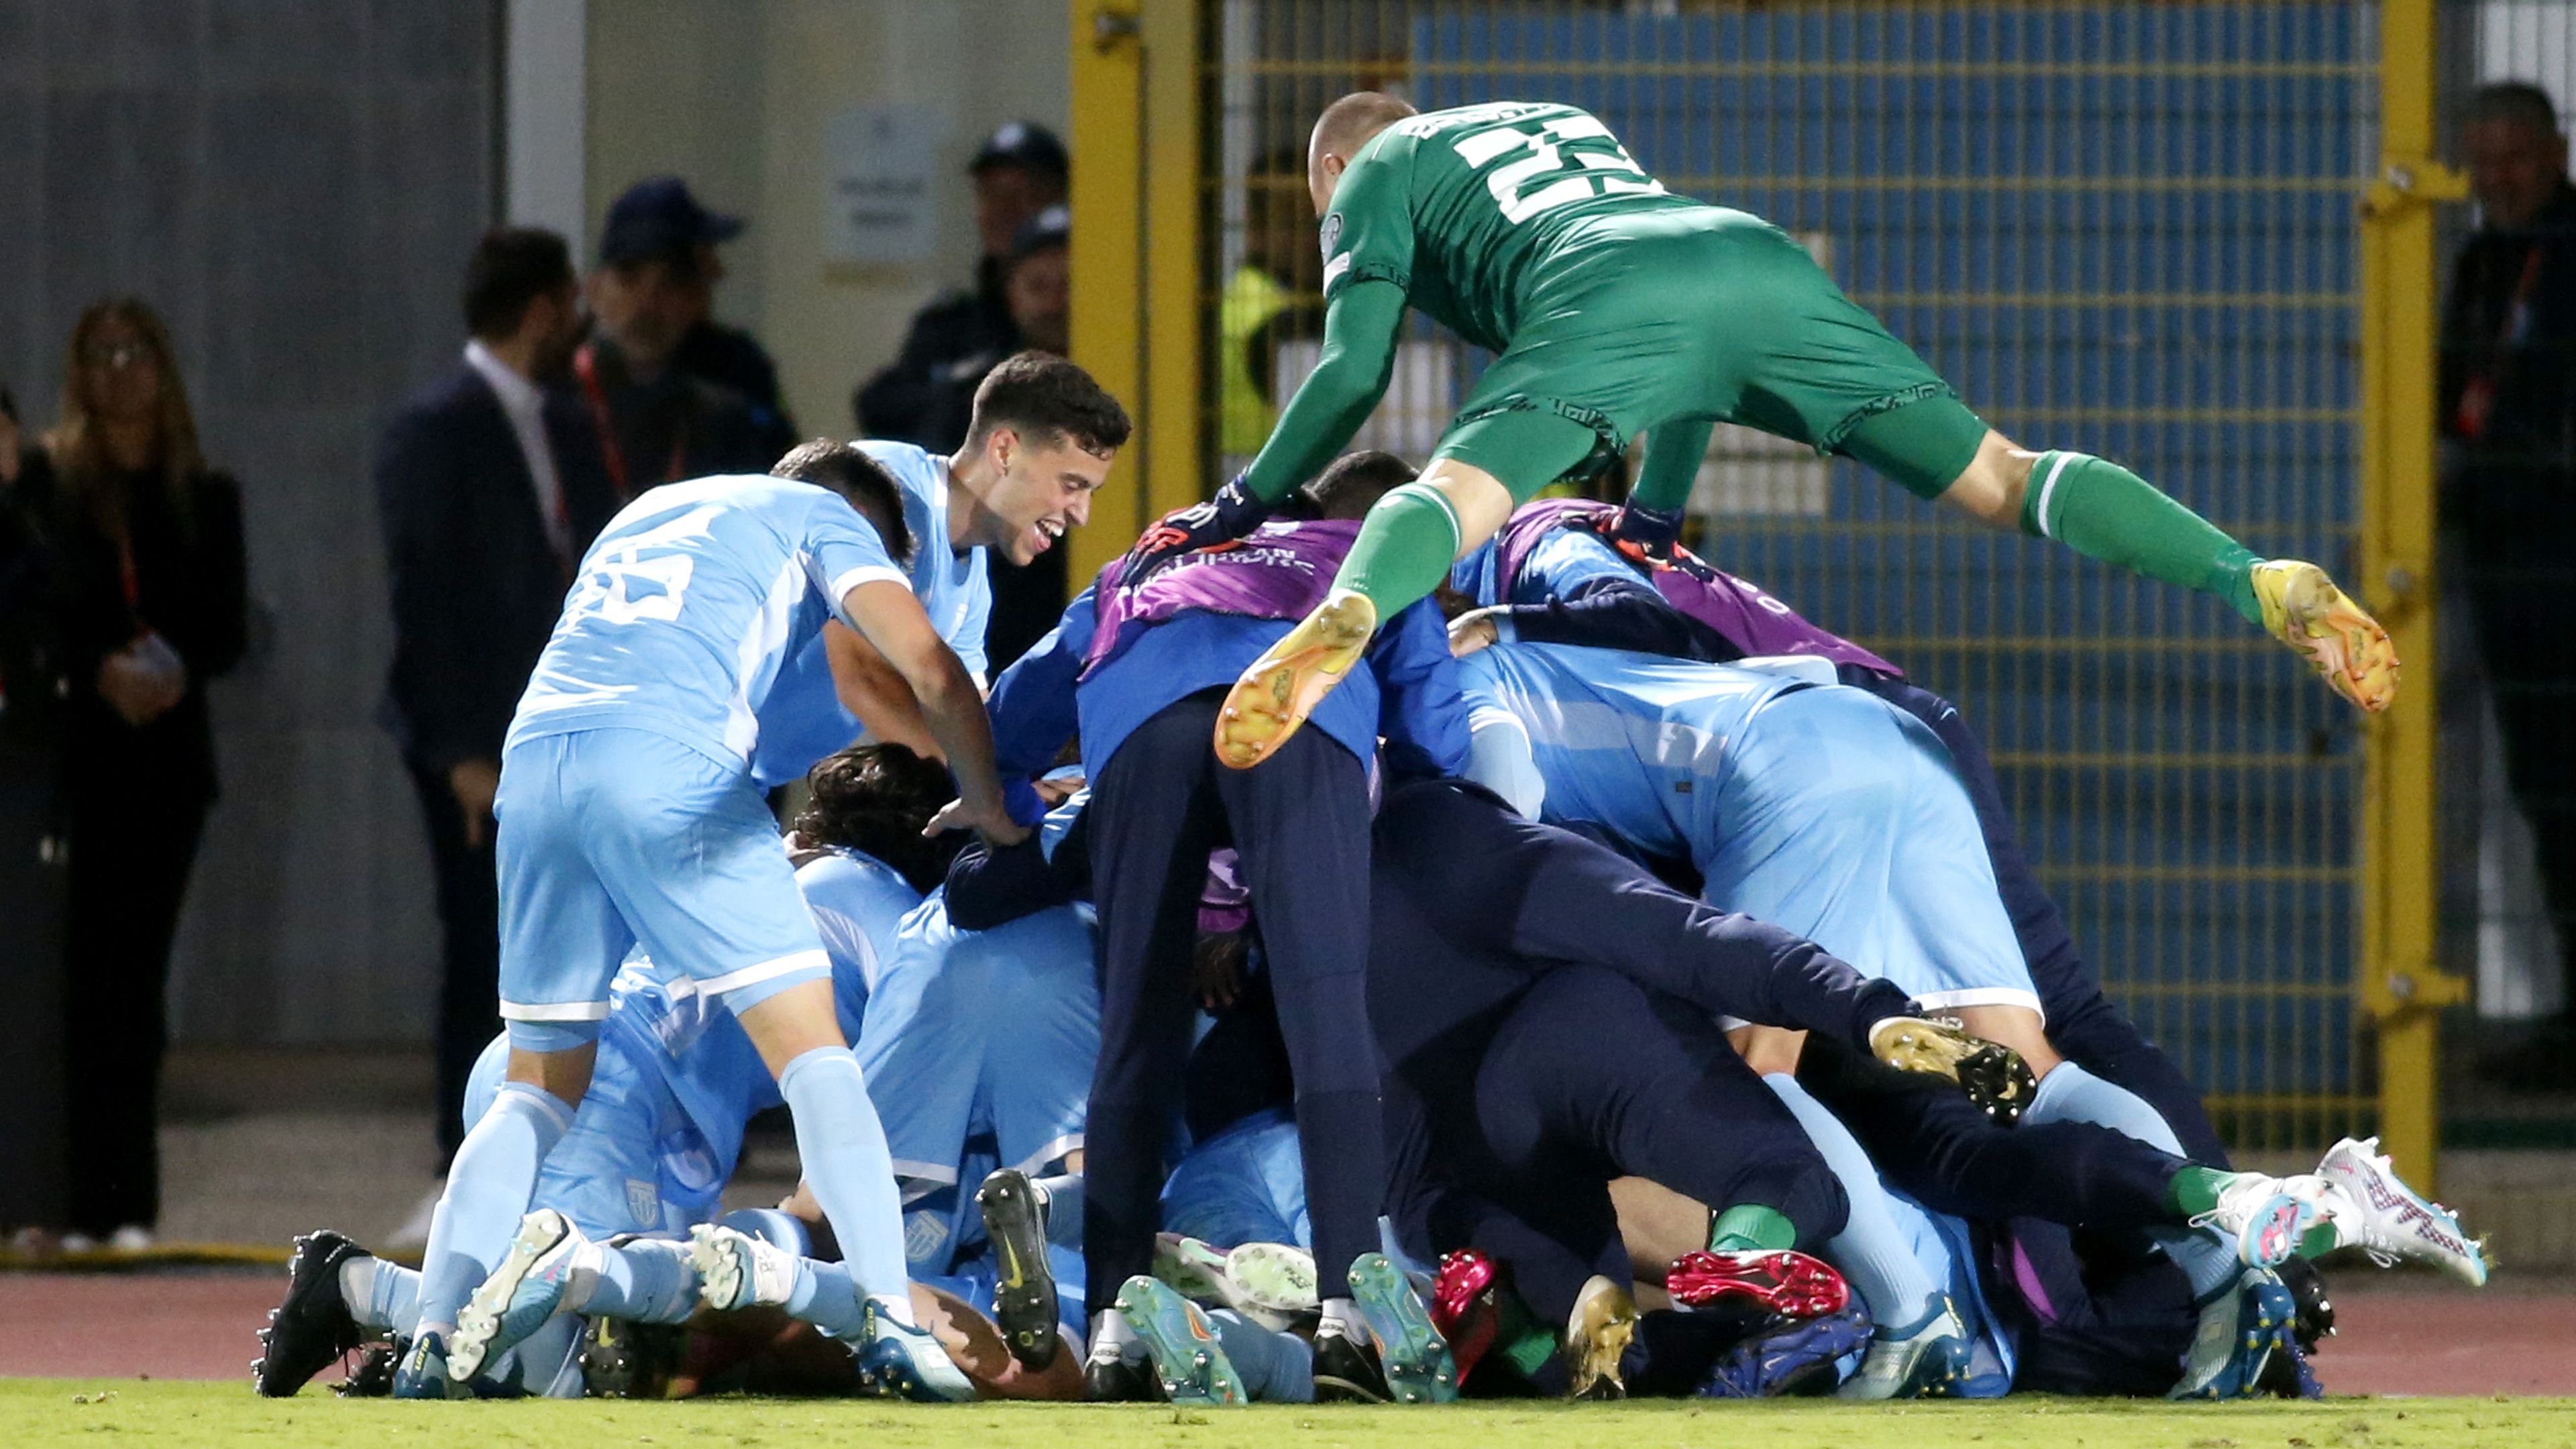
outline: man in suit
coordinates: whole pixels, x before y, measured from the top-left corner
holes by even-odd
[[[443,1153],[452,1154],[461,1135],[460,1104],[475,1057],[496,1030],[498,909],[492,809],[504,732],[559,613],[574,568],[592,538],[620,504],[590,415],[571,393],[555,386],[581,333],[575,275],[565,241],[551,232],[503,227],[484,236],[467,267],[463,301],[470,338],[460,366],[401,406],[379,438],[373,469],[388,563],[395,642],[385,713],[415,784],[427,822],[444,940],[444,972],[438,1028],[438,1129]]]

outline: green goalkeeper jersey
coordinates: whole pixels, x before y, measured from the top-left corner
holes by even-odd
[[[1603,122],[1574,106],[1505,101],[1426,113],[1393,124],[1362,147],[1341,178],[1321,229],[1326,300],[1360,281],[1386,280],[1403,289],[1410,304],[1480,346],[1499,352],[1508,344],[1545,284],[1581,262],[1605,217],[1700,207],[1646,175]]]

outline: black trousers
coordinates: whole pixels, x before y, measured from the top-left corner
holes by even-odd
[[[69,1085],[62,1056],[66,868],[47,845],[61,825],[54,810],[59,758],[43,739],[24,739],[0,729],[0,930],[7,944],[0,951],[0,995],[22,1022],[0,1059],[0,1187],[0,1226],[58,1226],[63,1222],[65,1175],[63,1116]]]
[[[205,802],[95,789],[72,796],[69,811],[63,1038],[69,1085],[64,1115],[67,1167],[66,1226],[99,1237],[125,1225],[156,1225],[161,1204],[156,1103],[168,1037],[166,1000],[171,947],[207,809]]]
[[[2196,1089],[2175,1064],[2107,997],[2079,954],[2063,914],[2021,850],[1992,767],[1978,738],[1951,702],[1907,682],[1845,666],[1842,682],[1866,689],[1925,722],[1950,751],[1977,814],[1999,890],[2045,1012],[2050,1042],[2062,1056],[2145,1099],[2171,1125],[2191,1159],[2211,1166],[2227,1167],[2228,1157]]]
[[[2576,476],[2544,468],[2488,468],[2469,475],[2462,507],[2468,532],[2463,560],[2477,645],[2486,671],[2510,791],[2530,827],[2542,903],[2558,935],[2565,969],[2576,973],[2576,750],[2570,750],[2569,718],[2576,709],[2576,567],[2568,549],[2576,534]],[[2576,989],[2565,996],[2567,1016],[2576,1020]]]
[[[1376,1219],[1386,1183],[1376,1057],[1367,1014],[1366,970],[1369,936],[1369,808],[1366,777],[1357,757],[1319,730],[1304,730],[1254,770],[1220,767],[1210,744],[1222,692],[1206,691],[1166,707],[1122,742],[1100,773],[1088,813],[1103,958],[1102,1037],[1086,1126],[1085,1254],[1090,1309],[1109,1308],[1126,1278],[1150,1271],[1169,1131],[1189,1049],[1194,1004],[1186,986],[1209,851],[1230,842],[1237,850],[1262,936],[1280,1029],[1290,1061],[1316,1253],[1326,1296],[1334,1296],[1352,1259],[1377,1247]]]
[[[461,809],[445,775],[407,762],[426,824],[442,938],[442,971],[435,1039],[437,1099],[434,1121],[442,1158],[452,1157],[463,1137],[462,1109],[467,1081],[481,1052],[502,1028],[498,1013],[498,892],[493,830],[487,828],[480,846],[467,844]]]

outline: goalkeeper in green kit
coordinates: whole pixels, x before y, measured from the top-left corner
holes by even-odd
[[[1382,397],[1408,303],[1497,355],[1436,447],[1426,471],[1373,508],[1324,602],[1240,677],[1217,721],[1217,755],[1239,769],[1266,759],[1359,658],[1381,620],[1435,589],[1458,556],[1494,534],[1518,504],[1560,477],[1603,466],[1643,431],[1645,462],[1616,532],[1635,552],[1669,556],[1714,421],[1738,423],[1858,460],[1912,492],[2171,583],[2215,594],[2299,652],[2347,699],[2376,712],[2394,695],[2398,666],[2386,631],[2312,563],[2260,558],[2120,465],[2077,452],[2027,452],[1986,426],[1920,358],[1841,292],[1792,237],[1754,215],[1676,197],[1644,173],[1600,120],[1565,104],[1495,103],[1424,113],[1389,95],[1359,92],[1329,106],[1311,133],[1307,176],[1321,222],[1327,321],[1321,358],[1250,467],[1208,502],[1167,517],[1130,554],[1131,580],[1176,554],[1242,537],[1341,451]]]

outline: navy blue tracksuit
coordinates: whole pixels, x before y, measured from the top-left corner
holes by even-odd
[[[1391,617],[1365,659],[1295,735],[1256,769],[1233,771],[1216,762],[1211,741],[1224,689],[1294,622],[1201,610],[1127,627],[1112,654],[1089,664],[1098,614],[1089,589],[1068,608],[1063,623],[997,682],[992,700],[997,760],[1007,778],[1043,770],[1078,724],[1092,796],[1085,818],[1102,947],[1102,1039],[1086,1124],[1085,1254],[1091,1310],[1109,1308],[1127,1278],[1150,1271],[1173,1107],[1188,1057],[1194,1006],[1186,987],[1208,857],[1216,846],[1233,845],[1264,932],[1267,973],[1291,1067],[1317,1260],[1330,1297],[1353,1258],[1376,1249],[1385,1178],[1377,1064],[1367,1018],[1369,761],[1385,735],[1388,758],[1416,771],[1454,768],[1464,760],[1467,730],[1439,615],[1424,603]]]

